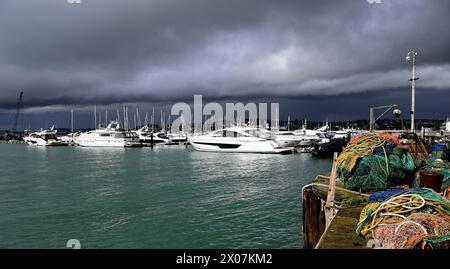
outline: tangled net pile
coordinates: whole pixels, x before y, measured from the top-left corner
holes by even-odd
[[[410,183],[414,177],[411,173],[415,170],[415,164],[413,159],[406,148],[397,146],[399,143],[396,137],[385,133],[365,133],[353,138],[337,159],[337,163],[339,178],[342,179],[347,189],[370,191],[375,191],[385,189],[390,186],[401,184]]]
[[[382,133],[366,133],[355,137],[351,139],[349,143],[343,151],[338,158],[337,162],[339,169],[345,169],[350,172],[355,166],[359,158],[361,158],[372,154],[375,149],[384,145],[386,142],[393,141],[393,137],[388,134]],[[399,143],[395,140],[397,145]]]
[[[379,241],[384,248],[406,249],[419,248],[450,248],[450,202],[446,199],[429,189],[418,188],[403,190],[388,190],[376,193],[371,196],[369,200],[369,204],[361,211],[360,218],[356,231],[357,234],[368,239],[375,239]]]

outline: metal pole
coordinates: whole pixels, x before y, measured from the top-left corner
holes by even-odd
[[[374,129],[374,108],[370,108],[370,131],[373,131]]]
[[[412,98],[411,117],[411,132],[414,132],[415,126],[414,122],[415,120],[415,90],[416,72],[416,54],[414,51],[412,54],[412,60],[413,64],[412,69]]]
[[[408,81],[411,81],[412,93],[411,112],[411,132],[414,132],[415,126],[415,88],[416,80],[420,79],[416,76],[416,62],[417,52],[413,51],[410,51],[407,56],[406,60],[408,61],[412,60],[412,76],[410,80]]]
[[[96,105],[94,105],[94,129],[97,129],[97,120],[96,109]]]
[[[73,135],[74,137],[73,131],[74,127],[72,126],[74,126],[73,121],[73,109],[71,109],[71,126],[72,140],[73,143]]]

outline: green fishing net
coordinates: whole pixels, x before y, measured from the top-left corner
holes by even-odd
[[[400,184],[410,183],[413,178],[411,175],[415,168],[413,160],[409,154],[402,149],[397,147],[394,150],[393,154],[389,155],[387,158],[379,155],[370,155],[361,159],[354,170],[351,177],[345,180],[344,179],[345,187],[348,189],[367,191],[375,191],[385,189],[390,186],[394,186]]]

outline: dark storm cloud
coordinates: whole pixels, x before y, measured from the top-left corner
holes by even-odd
[[[142,101],[191,100],[194,93],[201,93],[212,99],[273,96],[277,97],[328,96],[403,88],[408,85],[407,79],[410,75],[405,60],[406,53],[412,48],[419,52],[418,74],[421,78],[417,86],[438,90],[450,90],[450,57],[447,49],[450,39],[448,32],[450,4],[448,0],[385,0],[383,4],[369,4],[366,0],[328,1],[215,1],[201,0],[166,1],[82,0],[82,4],[69,4],[64,0],[18,1],[5,0],[0,2],[0,108],[14,108],[20,88],[25,91],[26,105],[32,107],[79,104],[104,104]]]

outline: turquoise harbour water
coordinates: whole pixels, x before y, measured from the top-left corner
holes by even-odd
[[[301,205],[300,188],[311,181],[316,175],[330,171],[331,160],[314,158],[307,154],[283,155],[205,153],[183,146],[169,146],[157,148],[127,149],[114,149],[67,147],[46,148],[4,144],[0,148],[0,248],[66,248],[66,243],[70,238],[79,240],[82,248],[301,248]]]

